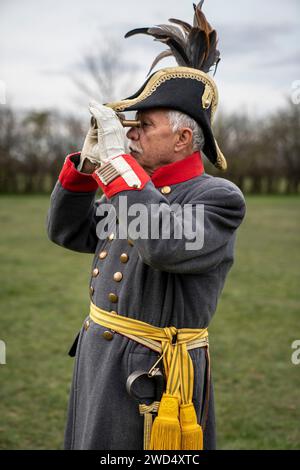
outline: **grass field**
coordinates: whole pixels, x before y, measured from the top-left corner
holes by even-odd
[[[291,358],[293,341],[300,338],[299,268],[300,264],[299,233],[300,197],[248,197],[247,202],[247,217],[238,235],[236,263],[230,274],[210,330],[211,350],[217,414],[218,449],[300,449],[300,365],[292,365]],[[0,449],[61,449],[62,445],[68,395],[74,360],[67,356],[67,350],[88,311],[89,299],[88,290],[91,256],[71,252],[60,248],[48,241],[45,230],[45,219],[49,199],[45,197],[2,197],[0,199],[1,312],[0,319],[0,340],[5,341],[7,350],[6,365],[0,365]]]

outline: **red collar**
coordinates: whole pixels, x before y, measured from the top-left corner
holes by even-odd
[[[155,170],[151,177],[153,184],[157,187],[161,187],[167,185],[171,185],[183,182],[200,175],[204,173],[204,168],[200,152],[194,152],[193,154],[187,157],[182,160],[168,164],[159,168]]]

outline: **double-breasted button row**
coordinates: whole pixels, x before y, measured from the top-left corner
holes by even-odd
[[[115,331],[113,330],[106,330],[102,335],[102,337],[108,341],[111,341],[113,338]],[[117,312],[113,310],[111,310],[110,313],[116,315],[117,315]]]
[[[106,252],[108,251],[101,251],[98,256],[100,260],[102,260],[106,258],[108,253]]]
[[[118,298],[117,294],[113,293],[109,293],[109,297],[108,295],[110,301],[113,303],[117,303],[118,302]]]
[[[165,186],[163,187],[162,187],[160,191],[161,191],[162,194],[167,195],[171,193],[171,189],[170,186]]]
[[[112,340],[114,335],[114,331],[112,330],[107,330],[102,333],[102,337],[108,341],[110,341]],[[88,320],[86,320],[84,324],[84,328],[86,332],[90,326],[90,321]]]
[[[103,332],[102,335],[102,336],[105,340],[110,341],[113,339],[114,333],[111,331],[107,330]]]
[[[123,263],[127,263],[127,262],[129,258],[128,254],[126,253],[122,253],[120,256],[120,261]]]
[[[113,303],[117,303],[118,301],[118,295],[112,292],[108,294],[109,301]],[[114,273],[113,278],[115,282],[120,282],[123,278],[123,274],[119,271]],[[125,253],[121,253],[120,257],[120,261],[124,264],[128,262],[129,258],[128,254],[124,252]],[[100,260],[104,260],[107,257],[108,253],[105,249],[99,253],[98,257]],[[95,268],[93,271],[93,277],[97,277],[100,273],[99,269]],[[115,233],[112,233],[107,237],[109,241],[113,241],[115,237]],[[133,242],[129,239],[128,240],[128,244],[133,247]],[[90,291],[92,296],[93,292],[94,294],[94,289],[91,287]]]
[[[113,278],[116,282],[120,282],[122,280],[123,276],[124,275],[120,272],[116,272],[115,274],[114,272]]]

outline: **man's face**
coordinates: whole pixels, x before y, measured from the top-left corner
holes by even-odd
[[[150,176],[157,168],[177,160],[177,155],[174,150],[178,138],[177,133],[173,133],[171,128],[166,110],[160,109],[141,111],[137,113],[136,118],[141,121],[141,128],[132,128],[128,131],[127,136],[130,141],[129,146],[130,152],[138,162]]]

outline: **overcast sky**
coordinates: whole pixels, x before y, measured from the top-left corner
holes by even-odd
[[[79,73],[82,56],[94,47],[99,48],[106,37],[113,37],[122,50],[124,60],[137,64],[132,77],[132,82],[125,94],[130,95],[143,83],[154,56],[164,49],[162,45],[153,42],[150,37],[137,36],[124,40],[124,35],[129,29],[167,22],[168,18],[173,17],[192,23],[193,13],[192,1],[151,0],[147,2],[140,0],[0,0],[0,82],[5,83],[7,101],[15,106],[41,108],[57,108],[79,112],[85,107],[85,101],[78,102],[79,93],[72,80],[72,76]],[[261,115],[282,105],[286,96],[290,96],[293,81],[300,80],[300,0],[205,0],[204,10],[209,20],[219,33],[219,47],[222,59],[215,77],[219,90],[221,108],[229,111],[241,109],[253,114]],[[172,65],[168,59],[157,68]]]

